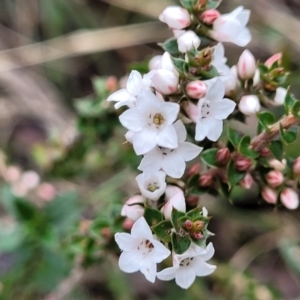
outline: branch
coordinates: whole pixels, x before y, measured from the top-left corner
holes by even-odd
[[[266,145],[267,144],[277,138],[279,134],[280,130],[280,123],[283,129],[287,129],[294,126],[298,126],[300,125],[300,121],[297,119],[292,115],[287,115],[279,121],[269,127],[269,131],[265,131],[256,137],[252,139],[251,144],[252,149],[255,151],[259,151],[263,149]]]

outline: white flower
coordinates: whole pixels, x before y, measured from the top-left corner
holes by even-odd
[[[126,88],[121,89],[115,92],[108,97],[107,101],[113,101],[118,102],[115,104],[115,108],[117,109],[125,105],[131,107],[135,104],[136,98],[142,90],[146,89],[150,89],[151,81],[151,79],[148,74],[147,74],[142,77],[142,75],[137,71],[133,70],[130,74],[127,81]]]
[[[278,105],[282,105],[284,104],[287,93],[287,89],[286,89],[282,87],[278,87],[276,90],[276,93],[274,99],[274,103],[276,103]]]
[[[216,19],[213,23],[213,29],[210,33],[210,36],[214,39],[221,42],[231,42],[239,46],[245,46],[249,43],[251,39],[251,35],[249,29],[245,27],[248,22],[250,15],[250,10],[246,10],[241,6],[230,12],[232,13],[222,15]]]
[[[152,57],[149,62],[148,65],[148,66],[150,70],[154,70],[158,69],[162,58],[162,55],[159,55]]]
[[[134,223],[134,224],[131,230],[131,234],[125,233],[116,233],[115,238],[116,242],[121,250],[123,251],[119,259],[119,266],[121,270],[127,273],[131,273],[135,272],[139,270],[143,273],[148,281],[153,282],[155,281],[157,265],[156,264],[162,261],[170,255],[170,251],[161,243],[153,238],[151,230],[143,216]]]
[[[173,123],[176,119],[179,111],[179,105],[176,103],[168,103],[160,101],[153,93],[147,90],[142,90],[136,100],[136,106],[125,111],[119,118],[122,125],[129,130],[135,132],[132,141],[134,149],[137,155],[145,154],[154,148],[156,145],[173,149],[178,146],[177,136]]]
[[[162,208],[162,212],[164,215],[166,219],[170,219],[172,213],[173,207],[182,212],[186,212],[186,204],[184,194],[182,190],[178,187],[176,186],[168,185],[165,192],[165,197],[167,201],[167,202]]]
[[[256,70],[256,62],[255,58],[251,52],[247,49],[246,48],[240,56],[237,65],[238,74],[240,78],[244,80],[248,79],[252,79],[254,77]]]
[[[211,63],[217,70],[220,76],[226,76],[230,74],[230,69],[228,65],[226,65],[227,59],[225,56],[225,51],[224,47],[222,43],[219,43],[214,47],[213,56]]]
[[[287,208],[293,210],[298,208],[299,204],[299,197],[297,192],[291,188],[286,188],[281,192],[280,196],[280,200],[283,205]]]
[[[138,185],[143,196],[151,200],[157,201],[163,194],[164,193],[166,188],[166,184],[165,180],[166,174],[161,171],[157,171],[159,172],[151,173],[145,173],[139,174],[136,178]]]
[[[187,132],[181,120],[178,120],[174,125],[178,138],[178,147],[156,147],[151,151],[145,155],[140,164],[138,169],[146,172],[155,172],[161,169],[168,175],[174,178],[180,178],[184,173],[186,165],[185,161],[189,161],[195,158],[202,150],[202,148],[191,143],[185,141],[187,136]]]
[[[141,217],[144,213],[144,204],[146,200],[143,196],[139,195],[135,195],[128,199],[123,206],[121,212],[121,216],[127,217],[128,218],[133,221],[135,221]]]
[[[238,106],[239,110],[245,115],[249,115],[247,116],[257,113],[260,109],[260,103],[258,97],[255,95],[246,95],[241,98],[241,99]]]
[[[186,252],[181,255],[173,254],[173,267],[167,268],[157,273],[157,277],[161,280],[169,281],[175,278],[176,284],[180,286],[181,288],[186,289],[190,287],[196,278],[196,276],[206,276],[211,274],[216,268],[216,266],[206,263],[214,254],[214,248],[211,242],[206,248],[197,247],[193,243],[190,247]]]
[[[225,89],[224,85],[218,77],[213,83],[209,89],[205,97],[200,99],[197,105],[198,112],[196,128],[195,140],[200,141],[206,137],[212,141],[216,141],[220,136],[222,132],[223,128],[223,122],[222,120],[227,118],[229,114],[233,112],[236,104],[231,100],[224,98]]]
[[[159,20],[167,24],[170,28],[175,29],[181,29],[185,28],[189,26],[191,22],[190,17],[188,11],[181,7],[177,6],[168,6],[159,16]]]
[[[228,76],[227,75],[224,81],[223,79],[223,82],[225,86],[225,95],[228,96],[232,95],[236,90],[237,89],[240,82],[238,81],[237,72],[237,68],[236,66],[232,66],[230,69],[230,72]],[[221,78],[222,80],[222,77]]]
[[[197,49],[200,45],[201,41],[194,31],[190,30],[186,31],[182,30],[181,31],[177,30],[179,31],[174,31],[174,34],[177,39],[178,46],[178,50],[183,53],[185,53],[187,52],[194,47],[195,48]]]

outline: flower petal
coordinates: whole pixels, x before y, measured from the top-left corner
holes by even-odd
[[[176,131],[173,125],[170,125],[165,127],[159,131],[156,137],[156,141],[157,145],[163,147],[171,149],[177,148],[178,146],[178,140],[177,136]],[[150,139],[150,137],[147,138]]]
[[[182,121],[181,120],[177,120],[179,121],[176,121],[173,125],[175,129],[177,134],[179,144],[180,143],[185,141],[187,137],[187,132],[185,127]]]
[[[154,251],[152,255],[152,261],[156,263],[159,263],[165,259],[171,254],[170,250],[165,247],[161,242],[154,240],[152,240],[152,244],[154,245]]]
[[[201,259],[201,256],[195,257],[194,258],[192,266],[194,267],[194,268],[196,276],[205,276],[209,275],[214,272],[214,271],[216,268],[216,266],[208,264]]]
[[[129,251],[133,249],[136,245],[136,239],[129,234],[127,233],[116,233],[115,236],[115,240],[121,250],[125,251]]]
[[[135,108],[131,108],[123,112],[119,117],[119,119],[122,125],[129,130],[136,132],[143,130],[144,126],[145,128],[146,121],[142,114]]]
[[[125,89],[120,89],[112,94],[108,97],[107,101],[121,101],[119,102],[126,101],[134,101],[135,99],[136,98]]]
[[[181,178],[184,173],[186,165],[184,160],[182,156],[175,153],[171,153],[164,157],[162,164],[162,168],[165,172],[165,173],[171,177],[176,178]]]
[[[166,118],[166,124],[170,125],[174,123],[174,122],[177,118],[179,112],[180,106],[176,103],[169,103],[163,102],[165,103],[161,103],[160,108],[160,109],[163,113]]]
[[[243,47],[245,46],[251,41],[252,37],[249,29],[248,28],[244,28],[239,34],[233,37],[232,42],[239,46]]]
[[[161,280],[168,281],[174,279],[177,271],[177,268],[173,267],[169,267],[171,268],[167,268],[157,273],[157,278]]]
[[[155,282],[157,266],[156,267],[156,263],[154,263],[148,259],[148,256],[141,261],[140,265],[140,269],[141,273],[145,276],[147,280],[153,283]]]
[[[207,252],[206,253],[201,255],[201,258],[204,260],[202,261],[206,261],[212,258],[215,252],[215,250],[212,243],[211,242],[207,245],[206,250]]]
[[[200,141],[205,140],[203,139],[207,136],[209,129],[205,124],[204,121],[206,119],[202,119],[202,120],[197,122],[196,126],[196,130],[195,139],[196,141]]]
[[[225,98],[217,101],[212,101],[210,104],[211,111],[210,112],[213,117],[219,120],[222,120],[227,118],[233,111],[236,105],[237,104],[233,101]]]
[[[224,96],[225,92],[225,88],[223,83],[218,77],[213,84],[209,89],[205,97],[207,99],[211,102],[222,99]]]
[[[208,126],[209,130],[207,134],[207,138],[212,141],[217,141],[217,139],[221,136],[223,129],[223,122],[222,120],[218,120],[210,117],[205,119],[205,122],[203,122],[204,126]]]
[[[138,167],[139,170],[146,172],[155,172],[161,169],[162,163],[162,158],[163,160],[162,153],[157,146],[155,148],[146,154],[143,158],[139,166]]]
[[[198,156],[203,149],[203,148],[188,142],[182,142],[184,143],[180,143],[178,149],[177,147],[176,152],[182,156],[185,161],[189,161],[193,159]]]
[[[186,267],[178,267],[180,268],[177,270],[175,279],[177,286],[178,284],[181,288],[186,289],[190,287],[194,281],[196,277],[194,269],[190,266]]]
[[[134,70],[132,70],[128,78],[126,86],[129,93],[130,93],[135,96],[139,95],[138,94],[141,90],[143,85],[142,82],[142,77],[140,73],[138,71]]]
[[[247,24],[249,20],[251,11],[246,9],[242,11],[236,16],[236,19],[240,22],[241,26],[245,27]]]
[[[145,129],[141,131],[134,134],[133,139],[132,138],[133,147],[137,155],[145,154],[146,153],[152,150],[157,144],[156,140],[157,134],[157,132],[147,127]]]
[[[153,112],[153,110],[157,109],[160,106],[161,102],[152,92],[151,90],[147,89],[142,89],[139,94],[136,100],[136,106],[139,111],[146,114]]]
[[[144,217],[141,217],[134,223],[132,228],[131,231],[131,235],[135,238],[140,238],[144,240],[153,240],[153,236],[151,230]]]
[[[140,268],[140,261],[142,258],[142,257],[138,250],[135,250],[127,252],[122,252],[119,259],[119,266],[121,270],[127,273],[132,273],[138,271]]]

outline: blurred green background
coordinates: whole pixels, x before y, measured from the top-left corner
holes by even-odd
[[[217,235],[212,238],[217,252],[212,262],[218,265],[217,271],[208,278],[200,279],[187,291],[180,290],[174,283],[156,282],[153,286],[139,274],[125,275],[117,267],[118,250],[113,241],[113,232],[122,230],[122,220],[119,216],[123,201],[136,192],[135,178],[139,161],[128,144],[124,144],[124,129],[119,126],[117,113],[105,101],[110,92],[117,88],[116,78],[121,78],[132,68],[144,69],[150,57],[163,53],[157,44],[171,36],[171,30],[157,20],[159,13],[168,5],[177,1],[150,0],[0,0],[0,145],[1,149],[0,168],[0,300],[61,300],[131,299],[238,300],[300,299],[300,212],[275,211],[257,204],[255,191],[244,199],[237,199],[233,206],[226,199],[202,198],[201,205],[206,206],[213,217],[209,229]],[[218,8],[223,14],[241,5],[252,10],[250,26],[254,38],[247,48],[262,62],[276,52],[283,51],[285,65],[293,72],[289,79],[293,91],[299,97],[300,59],[300,3],[296,0],[227,0]],[[234,65],[243,49],[230,44],[225,44],[229,65]],[[292,149],[296,157],[299,149]]]

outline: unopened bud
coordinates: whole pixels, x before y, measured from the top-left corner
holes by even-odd
[[[300,175],[300,157],[299,157],[296,159],[295,160],[293,164],[293,173],[296,175]]]
[[[252,163],[251,159],[244,157],[240,157],[234,162],[234,166],[236,170],[243,172],[249,170],[252,165]]]
[[[197,232],[201,231],[203,228],[205,224],[203,221],[197,220],[199,221],[195,221],[193,224],[193,230]]]
[[[253,80],[253,86],[255,86],[259,84],[260,82],[260,72],[258,68],[257,68],[254,75]]]
[[[134,221],[130,220],[132,219],[126,218],[123,223],[123,225],[122,223],[124,229],[126,230],[130,230],[132,227],[134,223]]]
[[[212,25],[215,20],[220,16],[220,12],[214,9],[209,9],[205,11],[201,14],[200,19],[202,22],[208,25]]]
[[[198,196],[188,195],[186,198],[186,204],[191,207],[195,207],[197,206],[199,202],[199,198]]]
[[[230,152],[228,148],[226,147],[227,148],[222,148],[217,151],[215,159],[216,159],[216,161],[219,165],[223,165],[227,164],[230,158]]]
[[[274,103],[278,105],[280,105],[284,104],[287,93],[287,89],[280,87],[279,86],[276,90],[276,93],[274,99]]]
[[[155,70],[159,68],[161,63],[162,55],[159,55],[152,57],[149,62],[148,65],[150,71],[153,70]]]
[[[135,195],[128,199],[124,205],[123,206],[121,212],[121,216],[127,217],[129,219],[133,221],[135,221],[141,217],[144,213],[144,204],[146,199],[143,196],[139,195]]]
[[[184,223],[184,228],[188,230],[188,231],[192,229],[193,227],[193,222],[190,220],[186,220]]]
[[[245,95],[247,96],[243,96],[240,101],[238,107],[241,112],[245,115],[251,115],[257,113],[260,109],[260,103],[258,97],[254,95]]]
[[[198,99],[202,98],[206,95],[207,89],[207,88],[206,84],[202,81],[198,80],[194,80],[196,81],[189,82],[186,87],[186,91],[189,97],[190,97],[194,99]]]
[[[264,64],[269,68],[276,62],[278,62],[280,64],[282,58],[282,54],[281,52],[276,54],[275,54],[268,59],[267,60]]]
[[[276,170],[271,170],[273,171],[268,172],[266,176],[265,177],[267,182],[270,186],[274,188],[279,186],[283,183],[284,179],[284,178],[282,173]]]
[[[249,173],[247,173],[244,178],[239,182],[241,183],[239,183],[242,188],[246,189],[250,189],[254,181],[252,175]]]
[[[177,91],[178,83],[178,77],[174,72],[164,69],[161,69],[157,70],[152,72],[154,72],[152,78],[152,86],[160,93],[164,95],[169,95],[174,93]]]
[[[287,208],[292,210],[297,208],[299,205],[299,197],[297,193],[291,188],[286,188],[281,192],[280,196],[280,200],[283,205]]]
[[[274,83],[264,83],[264,88],[269,91],[271,92],[275,92],[278,86],[279,85],[275,82],[276,83],[272,82]]]
[[[193,165],[188,169],[187,174],[187,176],[190,177],[194,175],[199,174],[200,168],[200,164],[198,163]]]
[[[240,78],[244,80],[248,79],[252,79],[254,77],[256,69],[256,61],[254,57],[250,51],[246,49],[243,52],[241,55],[237,64],[238,74]]]
[[[275,204],[277,201],[277,192],[269,187],[264,187],[261,192],[262,198],[267,202],[271,204]]]
[[[203,187],[207,187],[211,186],[212,182],[213,182],[213,178],[211,174],[202,174],[204,175],[200,175],[198,182],[199,186]]]
[[[270,159],[268,162],[269,166],[278,171],[284,171],[286,167],[286,160],[284,159],[281,161],[280,161],[276,159]]]
[[[104,227],[106,228],[102,228],[101,233],[102,236],[106,238],[110,238],[112,235],[112,233],[109,227]]]
[[[213,51],[215,51],[211,48],[205,48],[197,54],[197,56],[190,58],[189,61],[192,66],[200,67],[209,66],[212,60],[213,56]]]
[[[168,6],[159,16],[159,20],[167,24],[170,28],[175,29],[182,29],[188,27],[191,23],[189,12],[183,8],[178,6]]]
[[[118,81],[116,77],[114,76],[110,76],[106,79],[105,83],[105,87],[109,92],[113,92],[117,89],[118,85]]]
[[[180,35],[177,39],[178,46],[178,50],[182,53],[186,53],[187,52],[191,49],[193,48],[197,49],[200,45],[201,41],[199,37],[196,35],[194,31],[190,30],[188,30]]]
[[[267,157],[271,155],[271,151],[266,147],[262,148],[260,151],[260,155],[263,157]]]
[[[194,238],[198,240],[202,239],[203,238],[203,234],[200,232],[194,232],[193,235]]]

